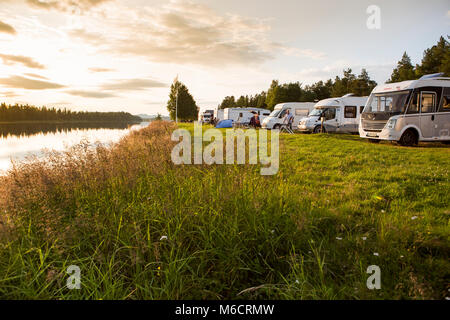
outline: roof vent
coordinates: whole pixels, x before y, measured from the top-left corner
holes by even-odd
[[[343,97],[342,95],[342,98],[354,96],[354,93],[349,93],[347,95],[346,93]]]
[[[419,80],[423,80],[437,78],[441,77],[445,74],[443,73],[433,73],[435,74],[430,74],[422,76]]]

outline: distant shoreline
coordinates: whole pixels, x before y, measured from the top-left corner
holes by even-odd
[[[138,124],[142,122],[147,122],[153,120],[151,119],[146,120],[142,119],[141,121],[128,121],[124,120],[116,121],[107,120],[103,121],[99,120],[89,121],[76,120],[72,121],[56,121],[50,120],[46,121],[38,120],[16,121],[0,121],[0,125],[11,124],[77,124],[104,123],[121,123],[134,124]]]

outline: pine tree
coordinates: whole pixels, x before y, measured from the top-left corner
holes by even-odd
[[[421,64],[416,66],[416,73],[417,77],[424,76],[422,75],[444,72],[446,76],[450,76],[450,45],[448,41],[441,36],[437,44],[430,48],[425,50]]]
[[[407,80],[411,80],[416,79],[416,74],[410,58],[405,51],[401,59],[398,63],[397,66],[393,71],[390,78],[387,82],[388,83],[399,82]]]
[[[193,97],[189,92],[187,88],[183,83],[177,81],[171,85],[169,97],[169,101],[167,103],[167,109],[169,112],[171,119],[175,120],[177,115],[178,119],[183,120],[194,120],[198,118],[198,114],[199,110]],[[178,99],[177,96],[177,90],[178,92]],[[177,103],[177,98],[178,100],[178,106]],[[178,109],[178,111],[175,110]]]

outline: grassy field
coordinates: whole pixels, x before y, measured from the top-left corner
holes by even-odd
[[[195,165],[176,166],[171,162],[170,153],[174,144],[169,138],[174,124],[154,122],[150,127],[132,133],[111,149],[90,150],[83,144],[67,151],[64,155],[50,154],[47,160],[16,166],[0,184],[0,297],[7,299],[355,299],[443,299],[450,295],[449,225],[450,209],[450,149],[440,144],[408,148],[385,143],[374,145],[351,135],[280,135],[280,169],[275,176],[261,176],[258,165]],[[81,290],[66,289],[66,269],[70,264],[81,267]],[[378,265],[381,269],[381,290],[368,290],[366,285],[368,265]],[[181,125],[191,130],[191,125]]]

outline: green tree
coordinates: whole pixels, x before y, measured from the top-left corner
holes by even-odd
[[[162,115],[159,113],[157,113],[156,117],[153,119],[156,121],[161,121],[162,119]]]
[[[399,82],[407,80],[411,80],[416,79],[416,74],[410,58],[407,54],[405,51],[400,61],[398,61],[397,67],[394,69],[389,80],[388,79],[387,83]]]
[[[246,98],[244,96],[240,96],[238,100],[236,102],[236,106],[239,107],[245,107],[247,106],[246,102]]]
[[[416,66],[416,72],[417,78],[426,74],[430,74],[442,72],[445,73],[445,76],[450,76],[450,44],[445,38],[441,36],[437,44],[430,48],[425,50],[421,64]]]
[[[172,84],[170,90],[169,99],[167,103],[167,109],[169,112],[171,120],[175,120],[177,113],[178,119],[183,120],[197,120],[198,116],[199,109],[193,97],[189,92],[186,86],[182,82],[177,81],[176,83]],[[176,113],[177,103],[177,90],[178,92],[178,110]]]
[[[376,86],[377,84],[375,81],[371,80],[369,75],[366,69],[363,68],[360,74],[353,82],[351,85],[351,92],[355,94],[357,96],[368,96]]]
[[[226,96],[223,100],[221,104],[217,107],[219,107],[219,109],[232,108],[236,107],[235,97],[233,96]]]

